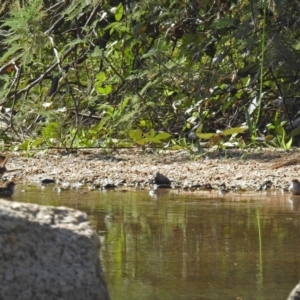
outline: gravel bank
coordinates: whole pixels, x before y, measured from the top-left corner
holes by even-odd
[[[248,189],[254,189],[269,179],[272,183],[272,187],[281,188],[285,186],[294,178],[299,178],[300,151],[296,149],[290,151],[274,150],[258,150],[242,151],[238,150],[218,151],[201,155],[192,155],[187,151],[160,151],[132,149],[122,149],[106,154],[98,149],[85,149],[69,153],[57,150],[50,150],[46,153],[38,152],[29,157],[22,153],[12,153],[5,167],[9,170],[2,179],[12,179],[17,182],[37,182],[45,178],[53,179],[63,182],[81,182],[86,183],[101,182],[117,182],[124,181],[128,184],[147,182],[157,172],[164,174],[172,181],[182,185],[205,184],[209,183],[215,187],[225,183],[229,187],[240,187]]]

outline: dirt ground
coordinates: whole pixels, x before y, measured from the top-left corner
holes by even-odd
[[[272,183],[272,188],[281,188],[289,184],[292,179],[299,178],[300,152],[297,148],[289,151],[277,150],[254,150],[242,151],[238,150],[218,151],[201,155],[192,155],[187,151],[160,151],[132,149],[123,149],[106,154],[98,149],[85,149],[70,153],[65,151],[51,150],[44,152],[40,152],[27,156],[23,153],[12,153],[6,165],[7,170],[2,179],[11,179],[18,183],[39,182],[43,179],[54,179],[59,182],[68,182],[73,183],[80,182],[90,184],[95,183],[99,184],[125,182],[125,187],[137,183],[148,183],[154,173],[159,172],[166,176],[174,183],[184,186],[210,184],[215,188],[225,183],[227,187],[238,187],[249,190],[256,189],[269,179]]]

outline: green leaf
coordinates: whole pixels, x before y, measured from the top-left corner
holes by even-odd
[[[140,93],[142,94],[140,95],[144,95],[148,88],[153,86],[153,84],[154,86],[156,82],[154,81],[149,80],[147,83],[142,89]]]
[[[130,99],[129,97],[128,97],[124,99],[121,104],[121,108],[124,109],[127,105],[129,103]]]
[[[173,150],[181,150],[183,147],[179,145],[174,145],[170,148]]]
[[[198,135],[199,138],[204,139],[210,139],[216,134],[214,133],[202,133]]]
[[[217,19],[217,20],[213,22],[211,26],[215,28],[222,28],[227,27],[233,24],[233,19],[229,17],[225,17],[223,18]]]
[[[38,138],[35,140],[34,141],[31,146],[34,148],[35,147],[37,147],[43,144],[43,142],[44,142],[42,138]]]
[[[299,50],[300,48],[300,42],[298,42],[294,44],[293,47],[295,50]]]
[[[272,141],[274,138],[274,136],[269,134],[270,135],[266,135],[265,138],[265,140],[268,142]]]
[[[42,131],[42,136],[45,138],[54,138],[58,137],[57,128],[58,130],[59,124],[56,122],[50,122],[52,123],[48,123],[44,129]]]
[[[155,139],[161,140],[166,139],[167,139],[172,136],[170,135],[172,134],[170,134],[166,132],[162,132],[158,133],[155,137]]]
[[[146,137],[142,139],[137,142],[140,145],[144,145],[148,143],[150,143],[161,144],[161,140],[156,140],[155,137],[147,136],[149,137]]]
[[[287,138],[289,139],[289,138],[297,136],[300,134],[300,126],[297,126],[297,127],[293,129],[290,133]]]
[[[112,90],[112,87],[109,85],[107,85],[103,87],[97,86],[96,85],[96,89],[99,94],[106,95],[110,94]]]
[[[155,135],[155,131],[152,127],[152,130],[151,128],[149,132],[144,135],[147,137],[151,137],[152,139]]]
[[[286,121],[282,121],[280,124],[280,126],[284,127],[288,122]]]
[[[120,3],[117,8],[115,14],[115,18],[117,22],[121,20],[123,15],[124,10],[123,7],[122,3]]]
[[[132,140],[137,141],[141,139],[142,137],[142,131],[139,129],[135,129],[137,130],[130,130],[129,132],[129,136]]]
[[[142,58],[145,58],[156,55],[160,52],[159,51],[158,49],[151,49],[150,51],[143,55],[142,54]]]
[[[293,140],[292,136],[289,141],[286,143],[285,148],[286,149],[290,149],[291,146],[293,141]]]
[[[279,126],[276,126],[275,130],[277,135],[282,136],[284,139],[286,134],[285,131],[285,130],[282,126],[278,125]]]
[[[224,136],[231,135],[235,134],[242,133],[246,130],[246,128],[240,127],[236,127],[234,128],[233,128],[226,130],[221,133]]]
[[[104,72],[102,72],[96,75],[97,83],[98,84],[102,83],[104,81],[106,77]]]

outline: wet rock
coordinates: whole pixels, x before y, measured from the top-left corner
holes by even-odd
[[[107,183],[103,185],[103,189],[115,189],[118,187],[113,183]]]
[[[298,283],[294,289],[292,291],[288,297],[287,300],[300,300],[300,283]]]
[[[163,185],[171,185],[171,181],[165,176],[162,174],[158,172],[155,174],[154,175],[152,179],[152,182],[156,183],[154,184]]]
[[[197,190],[201,188],[203,186],[199,184],[194,184],[189,187],[192,189]]]
[[[0,200],[0,276],[1,280],[0,291],[0,299],[12,300],[51,299],[77,300],[99,299],[108,300],[109,298],[99,259],[99,251],[100,243],[98,235],[93,231],[87,219],[86,214],[76,210],[63,207],[51,207]]]
[[[51,184],[55,183],[55,180],[53,179],[46,178],[41,180],[41,184]]]
[[[159,185],[155,185],[155,189],[170,189],[173,187],[171,185],[167,184],[157,184]]]

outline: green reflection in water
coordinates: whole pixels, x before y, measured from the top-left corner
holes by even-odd
[[[288,195],[268,196],[257,194],[255,198],[248,196],[228,196],[220,198],[215,194],[182,194],[178,195],[164,192],[153,198],[143,191],[125,192],[76,191],[72,190],[56,193],[50,186],[43,190],[37,186],[25,187],[25,193],[20,186],[14,197],[15,201],[32,202],[48,205],[67,206],[82,210],[88,213],[91,223],[102,239],[101,259],[112,299],[138,300],[149,299],[234,299],[240,297],[245,300],[274,299],[285,299],[290,291],[300,278],[300,236],[299,199],[293,197],[288,202]]]

